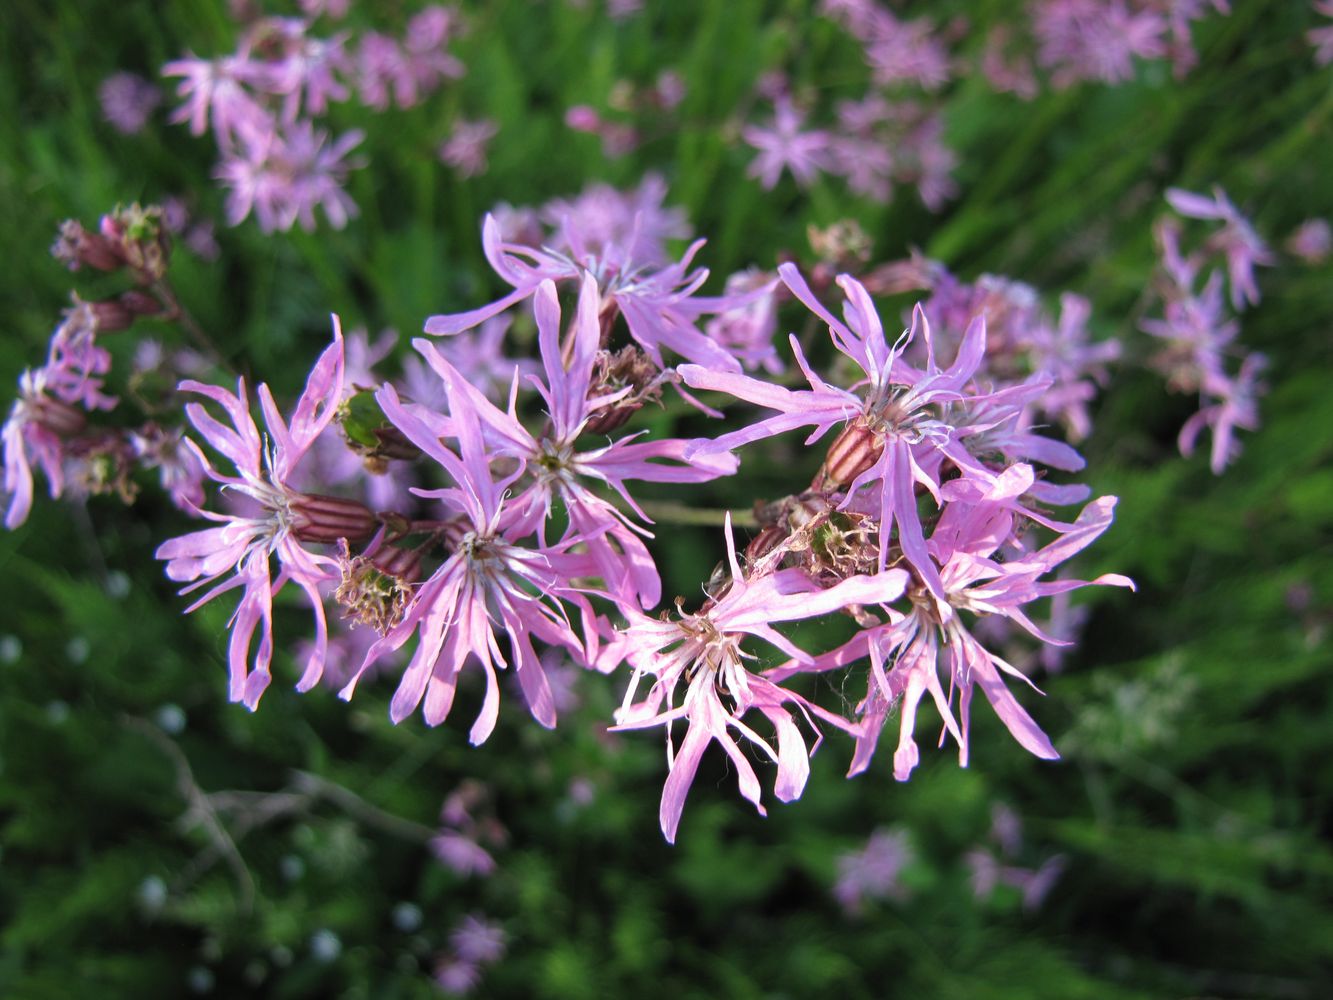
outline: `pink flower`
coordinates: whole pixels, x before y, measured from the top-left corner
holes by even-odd
[[[251,61],[248,49],[242,48],[238,53],[215,60],[205,60],[193,56],[167,63],[162,70],[162,75],[183,77],[176,93],[186,102],[172,115],[171,122],[188,122],[192,135],[202,135],[207,130],[210,118],[220,146],[226,149],[233,145],[237,139],[258,136],[270,128],[271,116],[247,89],[262,77],[265,68]]]
[[[1183,425],[1178,437],[1179,450],[1186,456],[1192,454],[1199,434],[1206,426],[1212,433],[1210,467],[1214,474],[1220,474],[1240,453],[1240,445],[1235,439],[1235,429],[1257,430],[1259,425],[1257,400],[1264,388],[1258,378],[1267,364],[1267,359],[1259,353],[1250,353],[1245,358],[1236,377],[1232,379],[1218,373],[1205,388],[1205,399],[1212,398]]]
[[[1323,263],[1333,250],[1333,232],[1328,221],[1322,218],[1311,218],[1302,223],[1290,236],[1285,245],[1289,252],[1307,264],[1315,265]]]
[[[499,925],[469,913],[450,934],[450,942],[455,954],[460,960],[480,965],[492,964],[504,956],[507,936]]]
[[[469,177],[484,173],[487,168],[486,146],[498,131],[498,124],[488,119],[474,121],[460,120],[455,123],[453,134],[439,146],[438,154],[442,162],[455,168],[462,177]]]
[[[1230,297],[1233,308],[1240,310],[1247,304],[1258,304],[1260,296],[1252,271],[1255,266],[1270,266],[1276,262],[1273,254],[1248,221],[1229,199],[1221,188],[1214,186],[1212,199],[1177,188],[1167,189],[1166,199],[1176,211],[1189,218],[1220,221],[1223,227],[1211,235],[1207,243],[1208,248],[1224,254],[1227,263],[1230,285]]]
[[[861,850],[842,854],[837,860],[838,876],[832,893],[847,914],[856,915],[863,911],[865,900],[887,898],[897,900],[906,899],[907,891],[900,881],[902,870],[914,861],[914,853],[906,831],[881,829],[875,831]]]
[[[121,134],[132,135],[142,131],[152,113],[162,101],[161,90],[135,73],[121,72],[107,77],[98,88],[98,96],[105,118]]]
[[[809,186],[821,172],[833,168],[828,152],[831,136],[825,131],[802,132],[804,117],[784,95],[775,100],[773,127],[745,126],[741,132],[743,140],[760,152],[748,169],[747,174],[758,179],[765,190],[775,187],[783,171],[789,171],[800,187]]]
[[[695,614],[678,611],[678,620],[659,620],[628,609],[629,626],[608,649],[608,655],[625,657],[634,671],[616,720],[618,731],[667,725],[669,771],[660,802],[660,824],[667,841],[674,842],[683,806],[706,747],[716,740],[737,770],[741,794],[763,814],[760,784],[752,766],[732,734],[733,730],[777,765],[774,793],[782,802],[799,798],[808,777],[810,751],[793,718],[793,711],[813,726],[813,715],[845,729],[848,723],[745,667],[741,642],[747,635],[757,637],[802,663],[813,659],[773,628],[773,623],[822,616],[852,604],[884,604],[901,596],[908,576],[897,568],[872,576],[855,576],[823,590],[799,569],[786,569],[751,580],[740,571],[728,516],[726,538],[730,582],[724,594]],[[753,707],[776,729],[778,750],[741,720]],[[689,726],[678,748],[670,740],[671,723],[684,717]],[[644,677],[653,678],[646,696],[634,701]],[[687,688],[678,705],[674,703],[682,680]]]
[[[1315,60],[1317,65],[1326,66],[1333,62],[1333,24],[1309,30],[1306,36],[1309,43],[1315,50]],[[1333,0],[1312,0],[1312,7],[1318,13],[1327,18],[1333,18]]]
[[[1066,579],[1044,581],[1040,578],[1090,544],[1110,526],[1116,498],[1105,496],[1088,504],[1071,525],[1041,521],[1059,532],[1057,539],[1041,549],[999,561],[995,552],[1013,536],[1014,514],[1029,514],[1014,504],[1031,484],[1031,468],[1016,465],[997,481],[995,488],[977,503],[958,500],[947,503],[929,543],[930,557],[936,561],[952,615],[943,618],[932,603],[914,596],[912,610],[902,619],[863,631],[839,649],[817,659],[812,667],[793,662],[770,675],[777,681],[805,669],[827,670],[840,668],[870,653],[871,689],[860,707],[862,730],[849,774],[861,773],[870,763],[881,731],[896,705],[899,719],[899,742],[894,757],[894,777],[905,782],[920,760],[914,734],[918,706],[929,692],[948,732],[958,744],[960,765],[967,766],[970,705],[977,686],[1019,744],[1043,760],[1059,757],[1047,736],[1007,689],[1003,674],[1032,683],[1004,660],[985,649],[968,628],[959,612],[1006,617],[1044,642],[1061,642],[1043,632],[1023,609],[1029,602],[1090,584]],[[1133,588],[1131,580],[1116,574],[1105,574],[1089,583]],[[947,693],[938,673],[943,665],[948,680]],[[955,692],[960,699],[956,718],[951,706]]]
[[[681,460],[688,443],[677,439],[635,442],[626,437],[601,447],[578,449],[578,440],[591,420],[625,396],[629,388],[600,394],[592,382],[600,335],[598,290],[591,275],[584,276],[570,337],[562,347],[560,311],[554,282],[544,280],[533,299],[546,382],[534,377],[530,380],[547,405],[548,425],[538,439],[518,421],[512,396],[508,414],[496,408],[424,339],[414,344],[447,385],[452,414],[460,405],[477,416],[491,452],[516,457],[535,473],[534,482],[510,502],[516,525],[545,537],[545,526],[558,496],[569,519],[568,539],[582,536],[589,556],[616,600],[652,607],[660,600],[660,582],[651,555],[636,534],[646,531],[586,486],[588,482],[609,484],[634,512],[647,519],[626,489],[625,480],[668,482],[703,482],[733,473],[737,462],[730,455]]]
[[[476,875],[484,878],[492,874],[495,868],[495,862],[491,855],[470,836],[455,831],[445,831],[432,838],[430,846],[432,852],[440,862],[460,876]]]
[[[919,307],[914,311],[912,328],[891,348],[867,289],[847,274],[837,279],[847,298],[845,324],[834,317],[812,293],[793,264],[783,264],[778,272],[795,296],[827,324],[836,348],[853,361],[865,375],[860,393],[827,385],[809,366],[794,336],[790,343],[811,389],[794,391],[740,374],[713,372],[696,365],[682,365],[680,375],[690,387],[719,390],[779,412],[775,415],[723,436],[703,447],[707,450],[727,450],[802,426],[814,426],[808,445],[838,423],[846,426],[829,453],[849,456],[849,461],[826,461],[823,477],[828,484],[846,487],[845,507],[862,488],[870,491],[868,504],[879,514],[880,564],[885,565],[893,525],[905,558],[939,599],[945,596],[937,572],[927,554],[914,487],[918,483],[939,497],[939,464],[945,457],[966,476],[989,482],[995,476],[968,452],[960,439],[968,430],[945,423],[942,406],[967,401],[974,404],[988,397],[965,390],[985,357],[985,321],[979,318],[970,325],[953,365],[943,370],[935,362],[929,325]],[[900,355],[919,330],[928,345],[926,370],[920,372],[907,364]]]
[[[341,230],[359,210],[342,187],[349,170],[361,164],[345,159],[350,150],[360,143],[364,134],[353,129],[330,144],[328,134],[301,119],[282,130],[278,128],[244,140],[240,151],[227,154],[215,175],[229,191],[226,208],[228,224],[237,225],[254,211],[262,231],[287,230],[298,222],[308,233],[316,228],[315,207],[321,208],[331,225]]]
[[[696,240],[680,261],[659,267],[644,266],[630,256],[631,246],[617,245],[587,246],[576,220],[567,219],[562,231],[569,253],[505,242],[496,219],[488,213],[483,225],[483,248],[494,271],[515,290],[487,306],[464,313],[428,317],[424,332],[434,335],[452,335],[468,329],[534,295],[544,280],[582,283],[584,275],[593,275],[602,298],[601,312],[608,313],[613,305],[624,317],[630,334],[659,368],[664,367],[663,347],[690,359],[732,372],[740,369],[738,360],[695,328],[697,317],[734,307],[735,300],[698,297],[694,294],[708,277],[707,269],[690,270],[690,264],[704,242]]]
[[[1056,87],[1066,87],[1081,80],[1094,79],[1113,84],[1132,79],[1134,72],[1133,58],[1159,58],[1167,54],[1165,36],[1168,26],[1166,19],[1152,9],[1131,10],[1125,0],[1037,0],[1032,9],[1033,28],[1038,44],[1038,62],[1052,72],[1052,80]]]
[[[31,510],[33,495],[32,464],[37,464],[45,474],[52,499],[59,497],[64,489],[65,438],[82,430],[86,421],[80,411],[69,404],[48,395],[45,369],[25,371],[19,379],[19,395],[3,428],[4,475],[3,486],[9,501],[5,519],[6,529],[14,530],[25,522]]]
[[[521,466],[497,483],[492,475],[477,413],[455,392],[456,384],[447,383],[451,413],[447,418],[419,407],[404,405],[391,385],[383,386],[376,398],[389,420],[429,457],[440,464],[457,485],[420,494],[440,500],[450,512],[458,540],[450,557],[417,589],[402,616],[369,651],[361,667],[339,695],[350,700],[361,676],[384,654],[402,647],[416,633],[420,639],[389,707],[392,720],[399,723],[423,704],[426,722],[434,726],[445,720],[452,706],[458,679],[465,664],[475,659],[485,675],[486,695],[469,737],[474,745],[484,742],[495,728],[499,707],[498,669],[511,665],[501,651],[496,633],[497,624],[509,637],[513,667],[534,719],[549,729],[557,722],[552,693],[533,643],[534,637],[584,655],[583,645],[571,627],[559,598],[579,598],[564,580],[583,574],[583,567],[567,566],[559,551],[521,547],[516,541],[528,533],[515,527],[505,500],[507,489],[523,471]],[[457,454],[442,444],[444,438],[457,438],[461,451]]]
[[[573,199],[556,198],[541,206],[539,216],[550,229],[540,239],[540,245],[565,253],[612,258],[619,255],[639,267],[660,267],[669,263],[667,240],[690,238],[692,231],[683,208],[665,208],[667,186],[661,175],[649,173],[634,190],[621,191],[606,184],[592,183]],[[526,242],[505,236],[511,242]]]
[[[131,434],[130,443],[136,458],[147,468],[159,468],[162,488],[167,492],[175,506],[189,513],[196,513],[204,501],[203,483],[206,475],[205,465],[196,451],[188,446],[180,431],[167,429],[150,422]]]
[[[316,642],[297,687],[309,691],[321,677],[327,644],[327,628],[319,586],[336,577],[337,560],[306,549],[308,542],[368,537],[375,525],[370,512],[358,503],[302,494],[288,486],[296,465],[332,420],[343,389],[343,347],[339,321],[334,317],[334,341],[317,360],[289,423],[280,414],[266,384],[258,388],[268,436],[262,439],[250,414],[244,379],[239,379],[237,393],[194,381],[182,382],[180,390],[199,394],[222,406],[232,426],[219,422],[199,402],[186,405],[187,415],[201,437],[235,467],[236,474],[221,474],[205,461],[208,476],[234,494],[252,501],[249,515],[198,512],[221,526],[170,539],[158,548],[156,557],[167,561],[166,573],[172,580],[189,583],[183,593],[214,585],[187,610],[194,610],[223,593],[240,587],[244,591],[231,623],[229,697],[254,709],[271,679],[273,596],[291,581],[304,591],[315,614]],[[256,632],[260,638],[253,664],[248,661]],[[275,581],[271,569],[271,557],[277,556],[279,571]]]

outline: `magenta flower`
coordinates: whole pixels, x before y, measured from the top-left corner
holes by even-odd
[[[948,732],[959,745],[960,764],[966,767],[969,757],[968,734],[971,699],[977,686],[1019,744],[1043,760],[1059,757],[1047,736],[1006,687],[1003,674],[1032,683],[1007,662],[984,648],[957,613],[1004,616],[1045,643],[1061,643],[1041,630],[1027,615],[1025,604],[1087,585],[1133,586],[1131,580],[1111,573],[1090,581],[1040,579],[1098,538],[1111,524],[1116,498],[1105,496],[1088,504],[1072,524],[1044,523],[1060,532],[1056,540],[1036,551],[999,561],[994,555],[1013,535],[1014,514],[1027,514],[1014,503],[1031,483],[1031,468],[1015,466],[999,480],[991,494],[978,502],[955,501],[946,505],[928,545],[954,613],[945,619],[931,602],[913,596],[913,608],[904,618],[861,632],[841,648],[816,659],[814,667],[793,663],[771,674],[776,681],[801,671],[839,669],[870,654],[871,689],[860,707],[862,730],[849,774],[859,773],[869,766],[881,731],[895,706],[900,722],[899,744],[894,755],[894,776],[904,782],[920,760],[914,734],[918,706],[929,692]],[[948,680],[947,694],[939,675],[943,666]],[[960,697],[956,718],[952,706],[955,692]]]
[[[424,325],[426,334],[451,335],[468,329],[534,295],[544,280],[581,282],[585,273],[594,276],[603,301],[599,313],[616,308],[623,314],[630,334],[659,367],[665,367],[661,349],[669,349],[685,358],[728,371],[739,371],[739,362],[695,327],[698,317],[733,307],[736,301],[693,296],[709,275],[706,269],[689,270],[692,259],[704,243],[696,240],[680,261],[657,268],[644,267],[630,257],[627,246],[600,245],[595,252],[586,245],[576,220],[567,217],[562,232],[570,254],[505,242],[495,218],[488,214],[483,225],[483,249],[494,271],[515,290],[487,306],[461,314],[431,316]]]
[[[497,669],[510,666],[501,651],[496,633],[497,624],[509,637],[514,670],[533,717],[548,729],[555,725],[556,715],[551,689],[532,641],[533,637],[568,648],[583,659],[584,649],[559,600],[579,598],[564,580],[584,573],[569,567],[559,551],[520,547],[515,541],[528,533],[515,528],[505,505],[506,489],[524,472],[521,466],[497,483],[492,476],[477,414],[449,383],[450,417],[441,417],[419,407],[404,406],[390,384],[381,389],[376,397],[389,420],[429,457],[438,462],[458,485],[419,493],[440,500],[450,511],[461,534],[451,556],[417,590],[401,617],[368,652],[364,663],[339,695],[350,700],[361,676],[384,654],[402,647],[415,633],[420,639],[390,705],[390,717],[399,723],[423,704],[426,723],[437,726],[449,715],[461,670],[471,657],[480,664],[486,679],[486,695],[469,737],[474,745],[484,742],[495,728],[499,707]],[[442,437],[458,438],[459,455],[443,445]]]
[[[616,721],[618,731],[667,724],[670,770],[661,797],[660,824],[667,841],[674,842],[683,806],[706,747],[716,740],[737,769],[741,794],[764,815],[759,780],[731,731],[744,738],[777,765],[774,793],[783,802],[800,796],[809,774],[809,749],[792,715],[796,713],[813,726],[812,715],[845,729],[847,722],[746,668],[741,643],[746,635],[757,637],[802,663],[814,661],[773,628],[773,623],[822,616],[852,605],[888,603],[901,596],[909,575],[897,568],[872,576],[851,577],[823,591],[799,569],[787,569],[756,579],[747,579],[739,569],[729,517],[726,524],[727,557],[732,579],[725,593],[695,614],[680,612],[677,621],[653,619],[629,609],[629,626],[607,650],[628,660],[634,672]],[[741,720],[752,709],[757,709],[776,729],[778,750]],[[688,723],[687,733],[677,749],[670,740],[670,724],[683,717]],[[647,694],[634,701],[643,678],[653,677]],[[683,680],[687,689],[677,705],[675,693]]]
[[[829,151],[831,136],[825,131],[803,131],[804,117],[784,95],[775,100],[773,127],[767,129],[751,125],[742,128],[742,139],[760,153],[748,168],[747,174],[758,179],[765,190],[775,187],[783,171],[789,171],[800,186],[805,187],[814,182],[820,172],[832,169]]]
[[[583,483],[593,481],[610,485],[636,514],[647,519],[627,490],[624,481],[702,482],[735,472],[736,462],[729,454],[680,461],[688,443],[677,439],[637,442],[625,438],[595,449],[577,450],[577,442],[589,423],[606,409],[614,406],[630,389],[598,395],[592,379],[600,335],[597,286],[590,275],[584,276],[566,362],[561,343],[561,319],[554,282],[543,281],[533,301],[546,382],[531,376],[531,382],[546,403],[549,422],[539,438],[532,434],[518,421],[512,398],[508,414],[494,406],[424,339],[414,344],[444,381],[454,410],[460,404],[477,416],[491,450],[520,459],[535,476],[533,484],[511,501],[516,526],[545,535],[545,523],[558,496],[570,520],[569,533],[584,538],[589,556],[616,600],[652,607],[660,600],[660,583],[652,557],[635,532],[648,533]]]
[[[828,385],[810,368],[794,337],[790,342],[811,389],[793,391],[740,374],[713,372],[696,365],[681,365],[680,375],[691,388],[715,389],[777,411],[777,415],[724,435],[704,447],[707,451],[728,450],[799,427],[814,426],[808,445],[836,424],[848,425],[831,448],[822,476],[828,483],[847,487],[845,506],[861,488],[871,488],[878,500],[881,568],[887,558],[891,526],[897,525],[898,543],[908,561],[935,595],[942,599],[945,593],[927,552],[914,489],[918,483],[939,499],[939,458],[946,457],[966,476],[989,482],[995,476],[974,459],[958,439],[961,434],[941,419],[941,405],[986,399],[964,390],[981,364],[985,350],[985,322],[979,318],[970,325],[953,366],[944,371],[935,364],[928,322],[919,307],[914,311],[912,328],[891,348],[866,288],[847,274],[837,280],[847,296],[847,324],[836,319],[812,293],[793,264],[783,264],[778,272],[797,298],[828,324],[835,346],[863,371],[865,388],[858,393]],[[900,356],[919,329],[928,344],[927,370],[914,370]]]
[[[200,436],[235,467],[235,474],[223,474],[205,462],[208,476],[233,494],[251,501],[249,514],[198,512],[221,525],[172,539],[159,546],[156,557],[167,561],[166,573],[172,580],[189,583],[182,593],[213,586],[187,610],[192,611],[223,593],[241,587],[243,594],[231,622],[229,698],[254,709],[271,679],[273,597],[290,581],[305,592],[315,616],[316,642],[296,688],[310,690],[321,678],[327,645],[327,628],[319,586],[337,577],[337,560],[308,550],[305,544],[368,537],[375,527],[371,513],[359,503],[299,493],[289,485],[297,464],[333,419],[343,383],[343,342],[338,318],[334,317],[334,341],[317,360],[289,423],[283,419],[266,384],[258,388],[268,436],[262,439],[250,412],[244,379],[239,379],[236,395],[222,388],[193,381],[182,382],[180,390],[196,393],[221,405],[232,425],[221,424],[199,403],[187,404],[186,413]],[[249,654],[258,631],[258,647],[252,665]],[[271,558],[277,556],[279,571],[274,579]]]

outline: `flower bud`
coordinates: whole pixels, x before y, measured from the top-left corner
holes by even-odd
[[[24,404],[35,423],[62,438],[73,438],[85,429],[87,422],[84,412],[73,405],[45,395],[25,399]]]
[[[846,427],[829,449],[819,477],[825,485],[845,486],[875,465],[884,451],[884,440],[882,435],[873,430],[862,421],[857,420]]]
[[[362,541],[371,537],[377,529],[378,521],[370,509],[358,501],[321,495],[297,494],[290,500],[290,509],[293,515],[292,533],[298,540],[308,543],[331,543],[343,539],[350,541]]]
[[[125,259],[118,254],[115,244],[99,234],[89,232],[76,220],[71,219],[62,223],[56,240],[51,249],[52,255],[67,266],[73,272],[85,265],[101,271],[116,271],[125,265]]]

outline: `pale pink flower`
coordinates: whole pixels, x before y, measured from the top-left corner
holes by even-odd
[[[328,134],[302,119],[286,127],[243,141],[241,148],[226,155],[215,175],[229,191],[226,207],[228,224],[237,225],[253,211],[262,231],[287,230],[297,223],[308,232],[316,229],[315,208],[321,208],[330,224],[341,230],[359,211],[342,186],[349,171],[360,164],[346,156],[362,140],[363,134],[356,130],[343,134],[330,145]]]
[[[1205,405],[1183,425],[1178,437],[1178,444],[1182,455],[1192,455],[1198,436],[1205,427],[1211,430],[1210,469],[1218,475],[1240,454],[1240,445],[1235,439],[1236,428],[1253,431],[1258,429],[1259,421],[1257,400],[1265,388],[1258,378],[1267,364],[1267,359],[1259,353],[1250,353],[1242,361],[1238,375],[1233,379],[1218,373],[1205,388]]]
[[[250,515],[198,512],[221,525],[163,542],[155,555],[167,562],[166,573],[172,580],[189,583],[183,593],[214,585],[188,609],[192,611],[225,592],[243,587],[243,594],[231,623],[229,697],[254,709],[271,679],[273,596],[291,581],[304,591],[314,612],[317,639],[297,688],[309,691],[321,677],[327,644],[327,630],[320,585],[336,577],[336,560],[305,548],[309,542],[368,536],[375,526],[369,511],[357,504],[299,493],[287,486],[298,462],[334,418],[343,382],[342,335],[335,316],[333,343],[317,360],[289,423],[281,415],[266,384],[259,392],[268,438],[262,438],[251,416],[243,378],[235,392],[193,381],[182,382],[180,390],[199,394],[222,406],[232,426],[219,422],[199,403],[187,404],[186,413],[199,435],[235,467],[235,474],[222,474],[205,462],[208,476],[230,491],[253,502]],[[248,660],[256,632],[260,642],[252,665]],[[275,555],[280,569],[275,580],[270,565]]]
[[[608,647],[609,655],[626,657],[634,671],[616,720],[618,731],[666,725],[669,768],[660,804],[660,824],[667,841],[674,842],[683,806],[707,745],[716,740],[736,768],[741,794],[764,815],[759,779],[736,739],[742,737],[777,766],[774,792],[782,802],[799,798],[809,774],[809,748],[797,725],[798,716],[814,727],[813,716],[847,729],[846,721],[746,668],[741,643],[747,635],[756,637],[803,663],[813,659],[772,627],[774,623],[823,616],[852,604],[883,604],[899,598],[909,576],[897,568],[872,576],[851,577],[823,591],[799,569],[789,569],[748,580],[738,564],[729,516],[725,531],[730,582],[724,594],[695,614],[679,611],[677,620],[654,619],[628,608],[629,627]],[[741,719],[754,708],[776,729],[778,750]],[[677,748],[670,738],[671,723],[680,718],[688,721],[687,733]],[[634,700],[645,677],[653,678],[646,696]],[[677,705],[677,691],[683,681],[686,689]]]
[[[460,876],[476,875],[484,878],[492,874],[495,868],[495,862],[492,856],[469,835],[453,831],[444,831],[432,838],[430,845],[431,851],[441,863]]]
[[[1285,245],[1288,252],[1297,257],[1306,264],[1315,265],[1323,263],[1333,250],[1333,232],[1328,221],[1322,218],[1313,218],[1305,221],[1291,234]]]
[[[450,934],[450,944],[459,959],[480,965],[492,964],[504,956],[507,936],[499,925],[473,914],[467,914]]]
[[[1159,58],[1167,54],[1166,33],[1169,25],[1164,17],[1152,9],[1131,9],[1125,0],[1037,0],[1031,7],[1032,24],[1038,45],[1038,62],[1052,73],[1052,83],[1058,87],[1065,87],[1082,80],[1097,80],[1113,84],[1133,79],[1135,58]]]
[[[176,94],[186,102],[170,117],[172,122],[188,122],[192,135],[202,135],[208,129],[210,120],[220,146],[226,150],[239,139],[258,136],[271,129],[272,116],[248,90],[264,73],[263,66],[251,61],[249,51],[243,47],[238,53],[213,60],[204,60],[192,55],[163,65],[162,76],[183,77]]]
[[[1307,33],[1306,37],[1309,43],[1315,50],[1315,60],[1318,66],[1326,66],[1333,62],[1333,24],[1312,29]],[[1328,18],[1333,18],[1333,0],[1312,0],[1312,8],[1319,14]]]

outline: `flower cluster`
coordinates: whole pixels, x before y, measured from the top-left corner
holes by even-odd
[[[1169,3],[1160,0],[1037,0],[1009,22],[991,25],[984,39],[972,41],[970,25],[961,17],[937,25],[925,17],[905,19],[872,0],[823,0],[821,12],[840,26],[860,49],[870,82],[858,97],[837,101],[820,126],[806,125],[815,112],[807,95],[791,93],[782,72],[768,73],[756,86],[756,96],[773,102],[771,121],[752,121],[740,130],[743,140],[758,152],[748,170],[766,189],[774,188],[785,171],[803,188],[824,173],[843,178],[852,192],[883,204],[889,201],[896,186],[914,187],[925,206],[937,211],[957,193],[951,174],[958,160],[943,140],[941,92],[953,81],[979,75],[991,89],[1030,100],[1040,92],[1042,76],[1057,90],[1085,80],[1115,85],[1133,79],[1137,60],[1170,59],[1179,76],[1198,61],[1192,43],[1192,24],[1210,12],[1229,13],[1227,0]]]
[[[1178,189],[1167,191],[1167,200],[1180,216],[1218,223],[1218,227],[1198,246],[1187,253],[1181,252],[1182,226],[1178,218],[1165,217],[1154,230],[1160,256],[1158,286],[1165,315],[1143,320],[1141,329],[1164,342],[1163,349],[1151,360],[1173,391],[1200,394],[1200,410],[1185,423],[1179,434],[1180,451],[1189,456],[1205,427],[1212,432],[1210,467],[1219,474],[1239,452],[1235,429],[1255,430],[1258,425],[1257,400],[1263,389],[1259,379],[1267,361],[1261,353],[1238,350],[1239,323],[1228,308],[1237,312],[1260,301],[1253,268],[1275,263],[1272,252],[1222,190],[1216,187],[1211,198]],[[1229,295],[1225,294],[1223,268],[1224,264]],[[1212,266],[1206,278],[1199,284],[1204,270]]]
[[[63,225],[51,253],[71,270],[90,269],[128,278],[133,286],[112,297],[88,302],[77,296],[50,338],[46,364],[21,374],[18,397],[3,428],[5,523],[10,530],[22,524],[30,513],[34,490],[33,465],[41,469],[53,499],[71,491],[74,495],[113,494],[130,503],[139,489],[132,476],[137,469],[158,469],[163,487],[177,506],[190,511],[202,498],[203,467],[172,429],[159,425],[149,408],[146,419],[133,428],[89,419],[117,408],[120,399],[103,390],[113,359],[98,338],[123,331],[144,317],[176,322],[184,317],[166,280],[171,248],[159,209],[131,205],[104,216],[94,231],[72,220]]]
[[[180,503],[212,525],[163,542],[156,553],[198,607],[235,591],[228,654],[231,698],[255,709],[274,675],[276,606],[284,591],[298,591],[313,616],[313,638],[300,643],[302,692],[330,674],[346,700],[376,675],[397,677],[388,713],[398,723],[418,712],[434,726],[467,704],[472,744],[486,742],[500,720],[503,676],[510,675],[531,717],[547,728],[570,706],[568,670],[628,673],[615,730],[663,729],[669,762],[659,810],[663,835],[674,841],[689,791],[713,743],[731,762],[743,797],[764,812],[762,761],[772,766],[773,795],[785,802],[801,796],[826,731],[850,739],[850,775],[865,771],[891,718],[898,732],[892,772],[906,781],[919,759],[914,727],[927,693],[966,765],[976,689],[1023,748],[1044,759],[1058,754],[1007,682],[1029,680],[995,649],[997,620],[1054,647],[1069,643],[1041,626],[1037,603],[1089,584],[1131,586],[1115,573],[1085,582],[1056,572],[1110,527],[1115,500],[1053,477],[1084,466],[1073,446],[1042,434],[1042,418],[1058,414],[1076,436],[1087,428],[1084,404],[1111,353],[1086,341],[1086,304],[1068,298],[1059,322],[1048,319],[1025,286],[990,278],[969,286],[921,260],[887,264],[866,276],[879,291],[930,290],[901,336],[889,337],[867,285],[836,267],[864,263],[869,241],[850,224],[810,234],[821,261],[806,277],[794,263],[731,277],[722,296],[699,295],[708,271],[692,266],[703,240],[676,257],[668,242],[690,232],[653,178],[629,196],[601,187],[539,209],[505,209],[485,218],[482,247],[509,294],[472,311],[430,317],[400,380],[377,374],[396,338],[342,333],[340,322],[286,415],[267,384],[258,386],[259,422],[243,377],[230,388],[192,377],[179,384],[191,430],[168,469],[165,428],[146,445]],[[690,489],[735,473],[765,441],[798,429],[823,457],[781,496],[756,499],[751,538],[739,544],[728,512],[723,535],[726,557],[695,606],[679,595],[666,613],[650,505],[639,496],[643,483]],[[29,377],[7,435],[59,485],[67,438],[81,434],[85,412],[112,405],[100,382],[110,362],[87,319],[56,338],[46,370]],[[114,219],[98,234],[67,228],[61,257],[107,270],[126,257],[159,304],[175,303],[161,282],[163,248],[144,235],[117,244]],[[447,807],[434,847],[442,861],[460,872],[486,874],[496,838],[461,799]],[[727,429],[712,437],[678,438],[635,425],[669,385],[702,414],[731,411]],[[789,337],[790,358],[772,341],[779,301],[790,300],[806,315],[807,338]],[[838,689],[865,691],[857,702],[830,709],[815,696],[816,678],[835,675]],[[536,357],[525,358],[515,328],[530,331]],[[841,319],[825,301],[836,291],[843,297]],[[220,487],[205,507],[200,479]],[[29,503],[19,483],[14,511]]]
[[[314,19],[322,10],[312,5],[310,18],[257,17],[244,27],[235,52],[209,60],[192,54],[164,65],[163,76],[180,78],[176,93],[182,102],[171,120],[187,124],[195,136],[212,130],[221,158],[215,174],[229,192],[226,219],[234,226],[253,213],[264,231],[285,230],[297,224],[308,231],[316,227],[315,209],[320,209],[333,227],[342,228],[358,209],[343,187],[349,172],[362,162],[350,155],[364,137],[357,129],[333,138],[318,122],[332,104],[356,98],[371,109],[409,108],[464,71],[464,66],[447,48],[462,29],[459,14],[450,7],[432,6],[411,17],[402,40],[371,31],[354,39],[347,30],[324,37],[315,33]],[[458,134],[451,155],[461,169],[484,170],[484,157],[477,148],[488,136]]]

